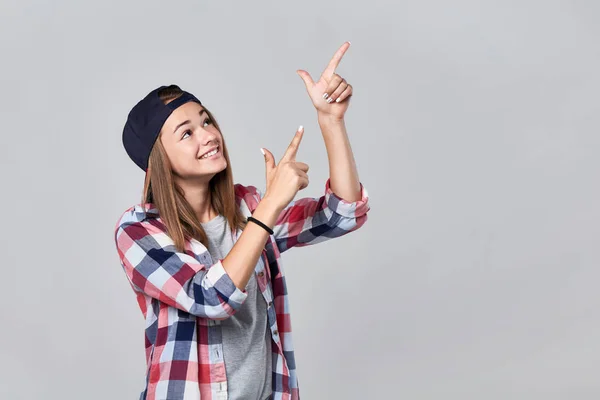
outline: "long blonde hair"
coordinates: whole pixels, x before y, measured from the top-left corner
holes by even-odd
[[[151,203],[157,208],[159,215],[165,226],[178,251],[184,252],[184,241],[194,238],[208,247],[207,236],[189,202],[185,199],[182,188],[174,181],[171,164],[161,141],[157,139],[150,154],[142,198],[142,203]],[[222,152],[227,162],[226,169],[216,174],[209,182],[209,198],[212,205],[218,213],[226,218],[233,233],[238,228],[243,230],[246,225],[246,220],[236,202],[233,175],[226,144],[222,137]],[[166,104],[179,96],[184,92],[176,85],[171,85],[159,92],[159,97]],[[221,132],[219,125],[210,111],[203,105],[207,114],[216,128]]]

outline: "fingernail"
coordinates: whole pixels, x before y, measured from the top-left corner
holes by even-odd
[[[264,148],[260,148],[260,150],[264,157],[265,153],[264,150],[262,149]]]
[[[298,129],[298,131],[302,131],[303,130],[303,126],[301,124]]]
[[[334,99],[330,98],[327,100],[327,103],[331,103],[333,100]]]
[[[340,102],[340,98],[337,98],[336,101],[337,102],[339,103]]]
[[[327,99],[328,95],[327,93],[324,93],[323,96],[324,99]]]

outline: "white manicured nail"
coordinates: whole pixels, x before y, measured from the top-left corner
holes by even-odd
[[[298,129],[298,131],[302,131],[303,130],[303,126],[301,124]]]
[[[261,152],[263,155],[264,157],[265,153],[264,151],[263,148],[260,148]]]

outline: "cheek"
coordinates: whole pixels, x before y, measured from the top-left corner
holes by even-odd
[[[218,139],[222,147],[223,147],[224,143],[224,139],[222,135],[218,133],[218,132],[217,130]]]
[[[190,163],[194,163],[197,159],[197,155],[199,151],[199,147],[190,143],[190,145],[182,146],[175,153],[172,162],[173,165],[178,167],[178,169],[185,169]]]
[[[222,136],[218,129],[213,125],[211,125],[209,129],[210,129],[211,132],[219,138],[219,140],[222,140]]]

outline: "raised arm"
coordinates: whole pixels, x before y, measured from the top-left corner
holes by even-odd
[[[335,71],[344,55],[350,46],[350,42],[345,42],[335,53],[322,73],[318,81],[314,82],[308,72],[303,70],[297,71],[304,82],[307,92],[317,112],[318,120],[326,146],[329,163],[331,185],[332,191],[347,202],[353,202],[361,199],[361,187],[355,162],[346,129],[344,117],[350,103],[350,99],[353,93],[353,87]]]
[[[117,224],[115,235],[116,246],[124,270],[134,290],[198,317],[220,320],[225,319],[234,314],[241,306],[247,297],[245,289],[268,237],[268,232],[258,225],[248,224],[226,257],[210,264],[203,262],[190,254],[177,251],[171,238],[159,227],[151,221],[136,221],[132,213],[126,213]],[[273,208],[267,201],[262,201],[257,208],[254,215],[269,226],[273,226],[281,208]]]
[[[317,82],[313,81],[309,73],[303,70],[297,70],[303,80],[310,98],[317,111],[318,120],[326,146],[329,164],[330,176],[325,185],[325,194],[318,198],[305,197],[292,202],[281,212],[273,229],[280,253],[294,246],[304,246],[322,242],[328,239],[342,236],[361,227],[367,221],[367,213],[370,209],[368,202],[368,194],[359,179],[355,161],[347,133],[344,118],[352,93],[352,87],[334,71],[350,45],[347,41],[336,52]]]

